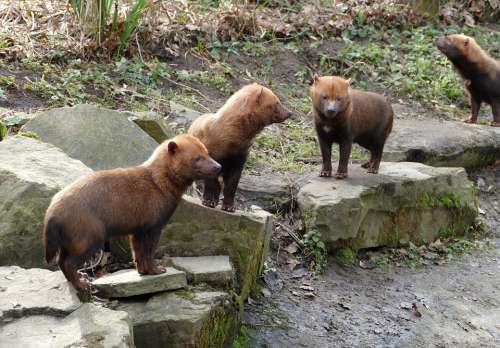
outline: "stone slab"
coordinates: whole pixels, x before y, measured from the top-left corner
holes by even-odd
[[[227,287],[231,287],[233,284],[234,271],[230,262],[229,256],[201,256],[197,257],[172,257],[167,260],[172,266],[185,272],[189,283],[196,285],[196,284],[205,283],[216,286]]]

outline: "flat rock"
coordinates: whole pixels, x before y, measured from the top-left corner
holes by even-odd
[[[287,176],[278,176],[274,174],[264,174],[262,175],[243,175],[238,186],[238,191],[236,198],[244,204],[247,205],[256,205],[267,211],[274,212],[285,210],[290,206],[292,199],[296,194],[298,190],[297,186],[295,183],[295,178]]]
[[[223,211],[219,208],[215,209],[203,206],[199,200],[185,195],[178,207],[161,234],[156,256],[161,257],[165,255],[174,257],[181,256],[197,256],[228,255],[235,269],[236,281],[236,291],[245,299],[253,288],[262,268],[269,249],[269,245],[273,224],[273,215],[255,206],[248,211],[238,211],[231,213]],[[114,256],[120,258],[124,261],[130,260],[130,253],[127,238],[115,238],[111,244],[111,249]]]
[[[161,115],[155,112],[149,111],[144,112],[125,112],[129,120],[134,122],[136,124],[145,132],[155,140],[159,143],[161,143],[171,137],[175,136],[174,131],[168,126],[165,118]]]
[[[25,124],[22,130],[35,132],[43,142],[52,144],[58,147],[71,157],[80,160],[89,167],[95,170],[109,169],[119,167],[126,167],[141,164],[152,154],[158,143],[134,123],[130,121],[120,112],[91,105],[79,105],[72,107],[57,108],[40,113],[32,120]]]
[[[220,292],[196,290],[182,290],[174,292],[167,292],[156,295],[145,301],[121,301],[117,308],[128,313],[132,319],[135,343],[137,347],[160,348],[166,347],[173,348],[195,347],[202,348],[222,347],[231,344],[237,322],[236,310],[232,304],[230,295],[224,292]]]
[[[472,125],[461,122],[432,120],[409,120],[395,120],[393,130],[385,146],[383,157],[383,161],[404,161],[419,162],[435,166],[442,166],[471,168],[484,166],[500,158],[500,128],[483,125]]]
[[[187,130],[193,121],[201,115],[201,113],[177,103],[170,101],[170,113],[167,117],[167,122],[170,128],[175,129],[182,129]]]
[[[55,272],[43,269],[25,269],[15,266],[9,266],[7,267],[0,267],[0,323],[10,321],[14,318],[18,318],[29,315],[48,315],[61,316],[66,315],[74,311],[82,305],[75,291],[69,282],[67,282],[61,271]]]
[[[32,348],[100,347],[115,348],[135,347],[133,340],[131,321],[127,313],[108,309],[87,303],[65,317],[59,317],[43,315],[37,315],[25,317],[0,327],[0,348],[11,348],[15,347]]]
[[[379,175],[368,174],[358,166],[351,166],[349,176],[346,180],[336,180],[332,178],[313,178],[299,191],[298,202],[306,227],[310,230],[314,229],[320,232],[323,240],[329,247],[348,246],[354,249],[376,247],[387,245],[395,246],[402,241],[418,243],[430,242],[440,237],[463,233],[472,225],[477,214],[476,197],[473,183],[468,180],[465,170],[461,168],[437,168],[418,163],[405,162],[395,163],[382,162]]]
[[[100,296],[117,298],[134,296],[184,288],[187,284],[186,276],[185,272],[167,266],[165,273],[154,275],[141,275],[134,269],[127,269],[107,274],[93,281],[92,284],[99,292]]]
[[[172,257],[167,260],[172,266],[185,272],[189,283],[194,284],[205,283],[216,286],[229,287],[231,286],[233,282],[234,272],[228,256],[201,256],[197,257]]]
[[[54,194],[67,185],[82,176],[92,171],[81,162],[71,158],[58,148],[34,139],[21,136],[13,136],[8,138],[0,143],[0,265],[17,265],[25,267],[45,267],[42,236],[43,222],[45,212]]]

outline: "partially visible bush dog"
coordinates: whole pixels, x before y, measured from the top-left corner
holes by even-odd
[[[222,165],[221,174],[224,182],[222,210],[231,212],[235,211],[235,195],[244,165],[255,137],[267,126],[274,123],[281,123],[291,116],[291,112],[285,109],[271,90],[258,84],[254,83],[245,86],[231,96],[221,108],[214,114],[206,114],[201,116],[193,122],[188,132],[197,137],[205,144],[211,156]],[[204,179],[203,205],[214,207],[218,206],[221,187],[218,178]]]
[[[500,127],[500,62],[492,58],[484,51],[481,48],[472,37],[459,34],[453,34],[438,38],[435,42],[438,49],[447,56],[463,79],[464,79],[466,88],[470,94],[471,108],[471,116],[463,121],[467,123],[476,123],[481,104],[484,102],[491,105],[494,120],[490,125]]]
[[[332,143],[338,143],[340,151],[339,165],[335,176],[338,180],[348,177],[348,163],[353,142],[358,144],[370,151],[371,157],[362,167],[367,168],[369,173],[378,173],[385,142],[392,129],[393,121],[393,111],[391,106],[384,97],[378,94],[351,89],[349,81],[337,76],[327,76],[321,77],[315,76],[310,91],[313,107],[313,117],[323,161],[323,165],[319,175],[323,177],[330,177],[332,173],[331,156]]]
[[[207,149],[198,139],[189,135],[180,135],[162,143],[145,163],[139,166],[94,172],[76,181],[56,194],[47,210],[44,223],[45,258],[48,264],[57,263],[67,279],[79,291],[89,290],[89,282],[81,278],[78,270],[83,264],[104,247],[105,240],[112,235],[129,235],[134,262],[139,273],[152,275],[162,273],[164,269],[154,264],[153,257],[162,229],[174,212],[185,190],[196,180],[217,177],[222,167],[209,156]]]

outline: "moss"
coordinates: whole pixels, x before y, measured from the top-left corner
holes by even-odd
[[[200,348],[206,348],[221,347],[228,346],[233,341],[239,321],[238,315],[236,311],[228,306],[221,305],[214,310],[210,312],[208,319],[204,321],[204,324],[195,339],[195,347]]]
[[[340,262],[351,265],[355,263],[357,256],[357,252],[351,248],[347,247],[337,249],[335,253],[335,256]]]
[[[245,348],[250,347],[250,341],[249,328],[245,325],[241,325],[239,332],[234,341],[233,340],[232,348]]]
[[[315,212],[313,208],[307,208],[302,210],[301,215],[302,220],[303,224],[307,230],[313,226],[313,222],[315,217]]]
[[[29,131],[20,131],[18,134],[18,135],[30,138],[37,139],[39,140],[40,138],[35,132]]]

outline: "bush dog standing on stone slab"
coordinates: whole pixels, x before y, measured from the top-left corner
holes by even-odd
[[[180,135],[159,145],[150,158],[140,166],[94,172],[78,180],[55,195],[46,213],[44,224],[45,259],[48,264],[53,264],[56,260],[65,276],[77,290],[89,290],[89,283],[80,278],[77,270],[91,257],[104,247],[104,243],[108,236],[119,235],[129,235],[134,260],[139,274],[158,274],[166,271],[154,264],[153,257],[162,229],[174,211],[185,190],[196,180],[217,176],[222,167],[209,156],[207,149],[198,139],[189,135]]]
[[[283,107],[278,99],[271,90],[258,84],[254,83],[245,86],[230,97],[223,106],[214,114],[205,114],[196,119],[187,132],[197,137],[204,143],[212,157],[222,165],[222,176],[224,184],[222,209],[231,212],[235,211],[234,199],[239,180],[251,146],[255,137],[268,125],[282,122],[291,116],[290,112]],[[221,188],[218,178],[204,180],[203,204],[210,207],[214,207],[218,205]]]
[[[492,126],[500,127],[500,62],[492,58],[485,52],[480,47],[473,38],[464,35],[454,34],[438,38],[435,43],[439,50],[448,57],[465,82],[465,85],[470,95],[471,105],[471,116],[463,121],[467,123],[476,123],[480,107],[483,101],[491,106],[494,119]]]
[[[319,77],[315,75],[313,83],[310,90],[313,106],[314,121],[323,161],[323,165],[319,175],[323,177],[330,177],[332,172],[331,159],[331,147],[334,142],[339,144],[340,152],[339,164],[335,177],[339,179],[346,178],[348,173],[348,163],[353,142],[357,143],[371,152],[370,160],[363,164],[362,168],[368,168],[369,173],[378,173],[379,165],[381,160],[385,142],[392,129],[393,119],[393,109],[383,96],[375,93],[359,91],[350,88],[349,81],[340,77],[332,76]]]

